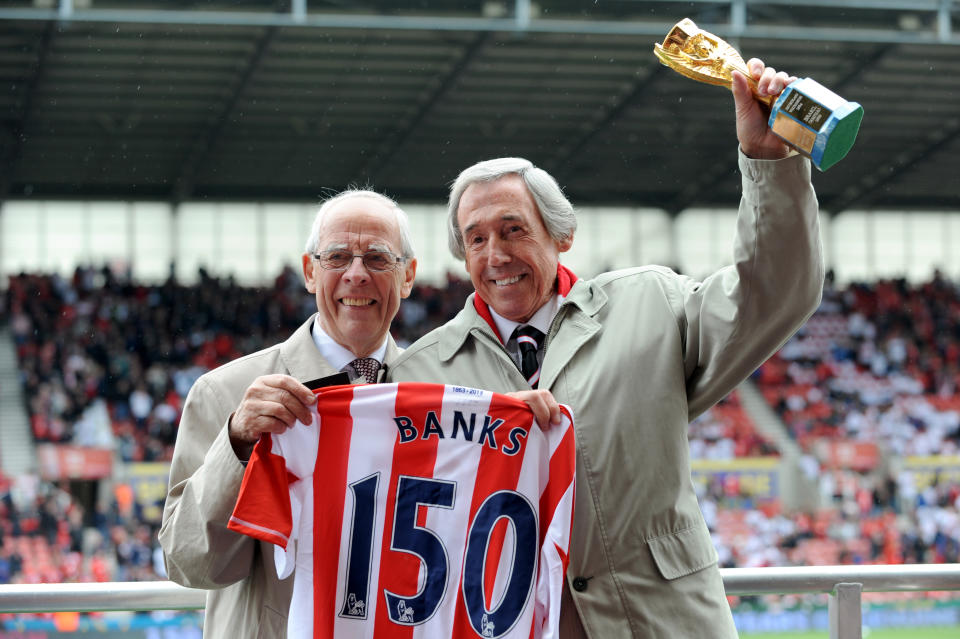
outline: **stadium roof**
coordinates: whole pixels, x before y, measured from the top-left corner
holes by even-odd
[[[726,90],[690,81],[660,65],[651,49],[684,16],[731,42],[744,54],[803,77],[810,76],[866,110],[856,146],[841,163],[814,178],[823,209],[834,213],[850,208],[943,209],[960,207],[957,158],[960,154],[960,37],[951,30],[960,8],[950,0],[722,0],[650,1],[628,0],[317,0],[267,1],[32,0],[0,2],[0,198],[63,198],[312,200],[349,184],[370,184],[404,201],[440,201],[457,172],[477,160],[504,155],[525,156],[555,175],[576,204],[652,205],[675,212],[691,206],[732,205],[738,192],[731,96]]]

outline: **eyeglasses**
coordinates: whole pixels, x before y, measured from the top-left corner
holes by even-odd
[[[371,272],[381,272],[395,270],[400,263],[404,262],[407,258],[402,256],[398,256],[388,251],[371,250],[361,254],[355,254],[343,249],[329,249],[313,255],[319,262],[321,267],[327,270],[338,271],[344,271],[350,266],[355,258],[361,258],[364,267]]]

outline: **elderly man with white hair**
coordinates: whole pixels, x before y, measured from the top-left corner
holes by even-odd
[[[310,424],[316,395],[303,383],[345,371],[353,381],[376,382],[382,377],[382,366],[394,360],[400,351],[387,331],[402,299],[411,294],[416,268],[407,217],[394,201],[373,191],[348,190],[326,201],[319,209],[301,258],[306,289],[315,296],[318,311],[284,342],[226,364],[202,376],[192,388],[185,403],[171,467],[170,483],[160,536],[170,579],[185,586],[209,589],[204,626],[205,637],[285,637],[293,580],[278,580],[272,545],[226,529],[239,493],[246,463],[261,433],[281,433],[299,420]]]
[[[560,633],[562,639],[623,637],[728,639],[737,635],[726,599],[708,529],[699,510],[690,472],[687,424],[727,394],[790,337],[819,304],[824,274],[809,160],[792,153],[767,127],[764,110],[751,94],[745,77],[735,72],[733,86],[743,187],[733,264],[700,281],[654,265],[604,273],[591,280],[580,279],[559,262],[560,254],[571,248],[577,224],[572,207],[553,178],[524,159],[504,158],[482,162],[464,170],[452,187],[449,202],[450,248],[464,262],[476,291],[456,318],[416,342],[399,357],[387,375],[391,381],[440,381],[502,392],[539,386],[573,409],[577,442],[576,501]],[[752,59],[749,64],[761,95],[777,96],[792,79]]]

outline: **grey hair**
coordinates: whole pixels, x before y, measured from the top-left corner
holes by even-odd
[[[320,231],[325,216],[335,204],[349,198],[362,197],[372,199],[381,203],[394,212],[397,224],[400,231],[402,257],[413,258],[414,252],[408,216],[393,199],[369,189],[360,189],[351,187],[323,201],[318,209],[305,245],[305,253],[312,255],[316,253],[318,249]]]
[[[511,174],[519,175],[523,180],[537,207],[543,222],[550,236],[556,241],[571,239],[578,225],[573,207],[554,178],[547,172],[533,165],[530,161],[520,158],[498,158],[477,163],[461,172],[451,187],[448,203],[448,242],[451,253],[460,260],[465,260],[464,241],[457,217],[458,208],[464,192],[471,184],[479,182],[491,182]]]

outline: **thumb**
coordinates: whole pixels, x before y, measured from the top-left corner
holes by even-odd
[[[755,108],[755,100],[746,78],[739,71],[733,71],[731,88],[735,103],[736,115],[738,119],[745,118]]]

